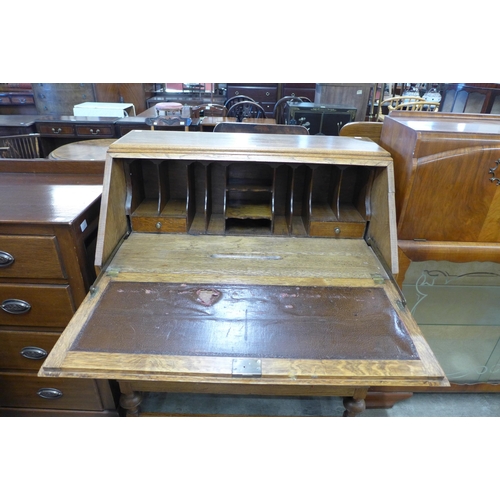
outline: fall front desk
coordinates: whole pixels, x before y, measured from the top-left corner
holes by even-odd
[[[370,386],[440,387],[449,383],[411,315],[391,276],[398,270],[394,204],[393,163],[390,155],[371,141],[344,137],[135,131],[113,143],[108,150],[96,256],[97,280],[38,374],[43,377],[68,377],[118,380],[121,391],[120,403],[128,415],[139,415],[142,391],[274,395],[343,396],[346,416],[356,415],[365,408],[364,399]]]

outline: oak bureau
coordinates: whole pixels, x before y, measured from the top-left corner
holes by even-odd
[[[449,383],[414,321],[392,277],[398,271],[394,203],[393,165],[391,155],[371,141],[344,137],[145,131],[133,131],[111,144],[107,155],[96,254],[97,280],[38,373],[42,377],[63,377],[118,380],[121,392],[120,402],[129,417],[139,415],[142,391],[239,394],[343,396],[346,416],[354,416],[365,408],[365,397],[370,386],[445,386]]]

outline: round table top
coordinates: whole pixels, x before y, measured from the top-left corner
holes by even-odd
[[[90,139],[88,140],[80,141],[67,144],[60,147],[51,152],[48,156],[49,159],[56,160],[87,160],[104,161],[109,147],[117,139]]]

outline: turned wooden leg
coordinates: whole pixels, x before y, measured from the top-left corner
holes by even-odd
[[[356,399],[353,397],[343,397],[343,404],[346,409],[343,414],[344,417],[354,417],[365,410],[366,405],[364,399]]]
[[[140,410],[140,405],[142,401],[142,395],[140,392],[132,390],[128,383],[119,382],[121,393],[119,402],[120,406],[126,411],[125,417],[138,417]]]

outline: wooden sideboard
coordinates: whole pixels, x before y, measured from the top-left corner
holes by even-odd
[[[48,382],[37,377],[37,371],[85,296],[95,277],[93,261],[102,188],[102,162],[57,162],[46,160],[1,160],[0,165],[0,197],[2,201],[0,226],[0,416],[117,416],[116,399],[110,383],[106,381],[63,379]]]
[[[434,260],[447,260],[453,262],[487,261],[500,262],[500,180],[499,164],[500,156],[500,118],[491,115],[413,112],[393,112],[384,122],[380,140],[381,146],[391,153],[394,160],[396,191],[396,205],[400,267],[398,282],[402,283],[411,261]]]
[[[120,403],[130,417],[139,415],[142,391],[238,394],[333,396],[344,397],[345,416],[354,416],[364,409],[369,386],[443,387],[449,384],[391,278],[397,267],[392,157],[372,141],[344,137],[145,131],[131,133],[113,143],[108,150],[95,263],[100,272],[96,282],[38,373],[49,383],[60,378],[118,380],[121,392]]]

